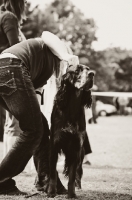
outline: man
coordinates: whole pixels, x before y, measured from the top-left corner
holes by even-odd
[[[0,56],[0,104],[6,109],[12,113],[19,122],[19,125],[22,131],[14,145],[3,160],[0,165],[0,194],[19,194],[21,193],[16,186],[15,181],[11,178],[22,172],[30,158],[33,156],[34,157],[35,165],[37,172],[40,185],[45,191],[47,188],[47,179],[46,179],[49,175],[47,169],[48,169],[47,164],[45,166],[45,159],[43,155],[45,152],[46,145],[45,132],[48,132],[48,129],[46,125],[46,119],[42,117],[39,104],[36,96],[35,89],[44,86],[53,73],[54,73],[58,76],[60,69],[60,61],[63,60],[69,64],[75,66],[79,63],[78,61],[78,57],[73,55],[68,54],[65,46],[58,37],[51,33],[47,31],[43,33],[41,38],[34,39],[30,39],[17,44],[5,50]]]

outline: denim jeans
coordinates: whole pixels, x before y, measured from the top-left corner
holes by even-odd
[[[24,65],[19,59],[13,58],[4,58],[0,60],[0,105],[1,105],[15,116],[15,118],[19,121],[19,125],[22,131],[18,137],[16,142],[12,148],[8,153],[3,160],[0,165],[0,188],[7,189],[15,185],[15,181],[11,178],[22,172],[32,155],[34,156],[35,166],[39,177],[45,176],[45,174],[49,174],[48,158],[49,142],[48,134],[49,129],[46,126],[46,121],[43,117],[44,123],[42,122],[42,118],[40,108],[29,72]],[[43,133],[48,132],[45,134]]]

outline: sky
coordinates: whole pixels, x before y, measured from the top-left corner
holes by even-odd
[[[119,47],[123,49],[131,49],[132,51],[132,0],[72,0],[70,1],[76,6],[83,12],[85,16],[89,18],[93,18],[95,21],[97,26],[97,30],[96,35],[98,39],[98,41],[97,42],[93,42],[93,48],[96,50],[102,50],[106,48],[113,47]],[[35,6],[36,4],[40,4],[40,6],[44,6],[47,3],[49,3],[54,0],[29,0],[32,4],[32,6]]]

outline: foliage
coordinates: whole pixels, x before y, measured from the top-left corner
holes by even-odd
[[[132,65],[132,55],[132,51],[122,50],[119,48],[113,48],[109,49],[106,49],[102,51],[93,52],[89,58],[90,62],[90,67],[96,70],[95,81],[95,83],[98,87],[99,91],[132,91],[132,87],[130,83],[130,82],[132,79],[132,71],[131,73]]]
[[[53,32],[53,33],[58,35],[59,37],[65,41],[69,42],[74,53],[75,54],[80,56],[81,57],[86,57],[86,55],[90,54],[92,41],[96,40],[95,35],[96,27],[93,19],[89,19],[85,18],[81,11],[74,6],[69,0],[55,0],[54,2],[50,4],[43,10],[39,9],[38,7],[34,9],[32,13],[27,13],[28,15],[28,19],[25,23],[23,29],[23,31],[28,39],[30,37],[35,37],[39,35],[41,35],[42,31],[47,30]],[[27,29],[30,27],[30,30]]]
[[[95,36],[96,27],[93,19],[88,19],[82,14],[80,10],[75,7],[70,1],[66,0],[56,0],[52,5],[54,12],[58,17],[58,21],[59,29],[58,36],[71,44],[71,49],[73,50],[74,54],[79,55],[80,58],[87,55],[90,51],[91,53],[91,46],[92,42],[96,39]]]

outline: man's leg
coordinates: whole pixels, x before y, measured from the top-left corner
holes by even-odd
[[[31,81],[30,77],[24,67],[19,65],[14,60],[9,63],[8,64],[6,59],[5,63],[2,63],[2,69],[0,66],[0,102],[1,106],[4,102],[8,109],[16,118],[19,122],[20,127],[23,131],[20,135],[10,151],[8,153],[1,163],[0,166],[0,192],[3,192],[3,186],[6,191],[7,189],[7,185],[13,186],[13,184],[9,184],[9,182],[15,182],[11,178],[22,172],[26,165],[29,160],[39,145],[43,132],[43,128],[40,109],[36,96],[33,85]],[[8,189],[9,191],[9,186]]]

